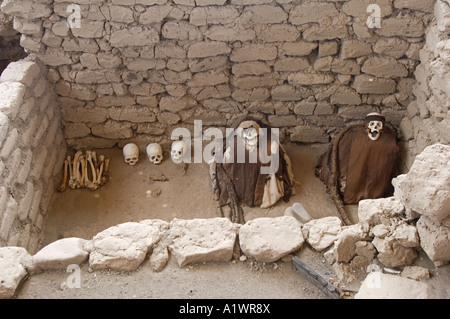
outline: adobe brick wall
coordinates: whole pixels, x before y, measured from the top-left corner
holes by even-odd
[[[26,59],[10,63],[0,78],[0,181],[0,246],[20,246],[32,251],[38,248],[43,239],[42,229],[48,206],[56,189],[56,178],[60,176],[62,164],[64,160],[67,147],[64,139],[56,96],[53,88],[46,78],[47,71],[44,65]]]
[[[68,145],[74,148],[110,147],[135,141],[141,148],[151,142],[169,143],[171,131],[177,126],[192,127],[193,120],[203,120],[203,126],[230,127],[248,113],[266,120],[270,125],[281,129],[281,137],[288,141],[307,143],[327,143],[332,135],[345,125],[363,119],[368,112],[381,111],[393,125],[399,126],[405,116],[407,108],[415,98],[412,89],[415,83],[414,72],[420,61],[419,50],[424,46],[427,27],[433,17],[435,0],[350,0],[308,1],[276,0],[96,0],[92,1],[80,0],[4,0],[2,11],[14,17],[14,28],[21,33],[21,45],[48,65],[49,78],[55,85],[62,114],[65,135]],[[381,11],[381,28],[369,28],[366,23],[368,18],[367,8],[371,4],[379,4]],[[74,12],[67,12],[68,6],[79,4],[81,16],[80,28],[69,28],[67,20]]]
[[[426,44],[420,52],[420,57],[421,63],[417,67],[414,73],[416,83],[413,88],[415,99],[408,105],[406,115],[400,125],[401,132],[407,142],[408,155],[405,159],[406,166],[410,167],[416,156],[420,153],[428,146],[437,143],[450,144],[450,41],[449,37],[450,33],[450,2],[447,0],[437,0],[434,11],[435,17],[426,30]]]

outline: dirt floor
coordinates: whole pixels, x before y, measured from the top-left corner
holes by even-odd
[[[67,288],[67,280],[71,274],[64,271],[49,271],[28,277],[18,288],[15,299],[64,299],[68,298],[85,299],[101,298],[124,299],[133,298],[220,299],[323,299],[328,298],[318,288],[301,276],[290,261],[278,261],[274,263],[257,263],[249,259],[244,261],[234,260],[228,263],[203,263],[180,268],[172,257],[162,272],[154,272],[145,261],[135,272],[91,271],[87,263],[81,266],[81,288]],[[189,165],[186,171],[179,165],[174,164],[166,153],[164,162],[158,166],[151,164],[143,153],[137,166],[128,166],[123,162],[121,149],[97,150],[97,154],[111,155],[111,180],[103,187],[95,191],[84,189],[73,190],[69,188],[64,193],[57,193],[45,224],[45,245],[62,238],[77,237],[88,239],[107,228],[124,222],[148,219],[161,219],[167,221],[174,219],[210,218],[219,216],[213,196],[209,175],[209,167],[206,163]],[[297,202],[301,203],[313,218],[338,216],[337,209],[326,193],[324,185],[314,175],[314,167],[317,159],[325,150],[326,146],[305,146],[290,144],[285,146],[293,164],[294,174],[297,180],[296,193],[287,204],[281,201],[269,209],[252,208],[244,207],[246,221],[256,218],[282,216],[286,208]],[[329,281],[335,283],[338,279],[322,255],[305,244],[295,255]],[[448,298],[450,294],[450,269],[445,266],[434,272],[431,282],[437,298]],[[340,288],[346,292],[346,298],[351,298],[365,276],[351,285],[340,284]],[[149,181],[149,175],[157,176],[163,174],[168,180],[164,182]],[[357,223],[357,213],[354,206],[349,211],[351,220]],[[447,285],[443,288],[437,284],[443,277]],[[421,257],[422,263],[432,267],[426,257]]]

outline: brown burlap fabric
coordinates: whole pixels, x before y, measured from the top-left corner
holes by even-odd
[[[234,137],[234,143],[230,143],[232,156],[234,156],[234,163],[217,164],[222,166],[227,175],[232,182],[238,201],[243,203],[249,207],[257,206],[261,205],[264,193],[265,182],[271,177],[267,174],[261,174],[261,166],[270,166],[270,163],[261,163],[259,156],[259,151],[256,151],[256,163],[253,158],[243,144],[243,140],[238,137]],[[279,163],[277,172],[275,174],[278,179],[283,181],[284,189],[283,199],[287,202],[292,194],[293,185],[288,173],[284,153],[284,151],[280,146],[278,154],[278,159]],[[219,195],[219,200],[221,205],[227,204],[230,194],[218,185]],[[245,162],[239,164],[237,150],[238,146],[245,150]],[[271,156],[270,147],[262,150],[267,156]],[[267,139],[267,145],[271,145],[270,130],[267,130],[268,134]],[[241,146],[237,144],[242,143]]]
[[[391,196],[393,192],[393,187],[390,181],[397,175],[400,151],[397,142],[396,132],[390,126],[385,125],[379,139],[375,141],[370,140],[367,135],[366,128],[366,124],[362,123],[344,129],[334,137],[327,151],[320,157],[316,166],[316,174],[322,181],[326,185],[329,192],[339,193],[344,204],[355,204],[364,199],[373,199]],[[345,179],[345,190],[343,194],[338,191],[331,189],[338,187],[338,180]]]

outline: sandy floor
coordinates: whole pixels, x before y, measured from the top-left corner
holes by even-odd
[[[48,215],[45,227],[46,244],[59,239],[73,236],[89,239],[100,231],[123,222],[157,218],[167,221],[174,219],[209,218],[219,216],[213,194],[209,174],[209,166],[205,163],[197,164],[191,163],[185,172],[183,166],[173,163],[167,153],[165,160],[158,166],[150,163],[142,152],[140,160],[134,167],[123,163],[121,149],[109,149],[107,150],[97,150],[97,157],[101,154],[110,155],[111,159],[110,169],[111,179],[109,183],[95,191],[84,189],[73,190],[69,188],[63,193],[56,194],[53,206]],[[314,175],[314,168],[317,157],[326,149],[322,146],[308,147],[289,145],[287,151],[293,163],[294,173],[297,180],[296,195],[292,196],[289,203],[279,202],[270,209],[250,208],[244,207],[246,221],[258,217],[269,217],[282,216],[286,208],[297,202],[301,202],[312,217],[317,218],[339,214],[334,205],[327,197],[324,186]],[[168,179],[164,182],[151,181],[148,176],[158,176],[162,174]]]
[[[97,150],[97,154],[111,155],[111,181],[96,191],[84,189],[73,190],[69,188],[63,193],[57,193],[45,225],[46,245],[60,238],[77,237],[88,239],[109,227],[125,222],[156,218],[168,221],[174,219],[209,218],[219,216],[213,196],[207,164],[190,164],[186,172],[181,165],[174,164],[167,156],[160,166],[152,165],[142,153],[137,166],[129,166],[123,163],[121,149]],[[279,261],[275,263],[262,264],[251,261],[233,261],[229,263],[206,263],[180,268],[171,257],[165,268],[157,273],[151,270],[146,260],[136,272],[90,271],[88,265],[81,266],[81,288],[67,288],[66,282],[71,274],[64,271],[49,271],[31,276],[25,280],[17,291],[16,298],[154,298],[193,298],[208,299],[212,298],[239,299],[318,299],[327,298],[324,294],[296,271],[290,262]],[[249,220],[259,217],[271,217],[282,216],[286,208],[297,202],[301,202],[313,218],[338,216],[337,209],[327,195],[324,186],[314,175],[314,167],[317,159],[327,146],[285,145],[291,159],[297,183],[295,194],[288,203],[280,202],[270,209],[244,207],[245,219]],[[320,274],[332,282],[338,279],[320,253],[314,251],[305,245],[296,255]],[[157,176],[163,174],[168,180],[164,182],[149,181],[149,175]],[[357,281],[344,289],[357,290],[361,281]],[[354,206],[349,217],[357,223]],[[449,269],[445,267],[446,278],[450,278]]]

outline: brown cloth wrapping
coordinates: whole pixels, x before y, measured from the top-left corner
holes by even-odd
[[[397,174],[400,150],[397,143],[396,132],[388,126],[384,125],[383,130],[378,140],[374,141],[367,136],[366,125],[367,124],[363,123],[348,127],[335,136],[327,151],[319,159],[316,168],[316,174],[328,188],[333,187],[338,187],[338,180],[345,179],[345,187],[344,194],[340,193],[344,204],[355,204],[364,199],[374,199],[392,196],[393,188],[391,181]],[[334,149],[337,154],[332,154]],[[336,161],[333,167],[333,161]]]
[[[270,179],[271,175],[267,174],[261,174],[261,166],[270,166],[270,162],[262,164],[259,157],[259,150],[256,148],[257,157],[250,156],[250,152],[246,150],[243,139],[235,136],[234,143],[230,143],[231,149],[231,153],[234,157],[234,163],[216,164],[223,165],[224,171],[233,183],[234,188],[238,201],[244,203],[247,207],[260,206],[263,200],[266,182]],[[278,157],[279,163],[277,172],[275,174],[277,179],[283,183],[284,192],[281,197],[287,202],[292,194],[293,188],[291,176],[289,175],[283,147],[279,147]],[[219,184],[219,201],[222,206],[227,204],[230,195],[225,189],[221,190]],[[271,146],[270,129],[267,129],[267,150],[262,149],[268,157],[271,156],[270,144]],[[245,163],[238,163],[237,151],[238,147],[245,150]],[[258,159],[255,162],[254,158]]]

